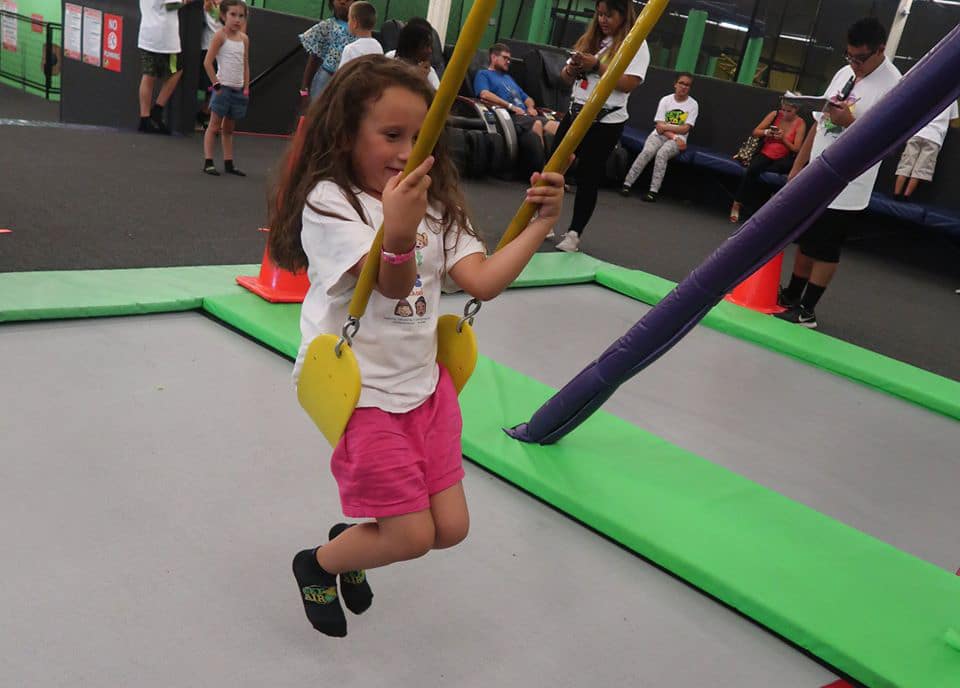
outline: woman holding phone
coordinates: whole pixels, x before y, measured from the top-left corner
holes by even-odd
[[[576,150],[577,164],[576,175],[577,186],[572,219],[567,232],[557,246],[560,251],[578,252],[582,234],[594,211],[600,182],[603,178],[607,159],[619,140],[628,117],[627,104],[629,93],[643,82],[650,62],[649,46],[644,42],[605,102],[603,107]],[[561,79],[573,86],[570,110],[558,128],[555,140],[559,143],[597,85],[636,20],[636,14],[631,0],[598,0],[595,5],[595,13],[586,31],[578,40],[570,57],[561,71]]]
[[[730,222],[735,223],[739,222],[743,200],[751,195],[758,184],[759,176],[766,171],[784,174],[790,171],[796,153],[804,141],[806,130],[806,123],[798,114],[798,106],[782,102],[779,110],[769,112],[753,131],[752,136],[762,139],[761,146],[752,159],[737,189],[729,215]]]

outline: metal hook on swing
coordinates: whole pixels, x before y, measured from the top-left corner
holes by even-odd
[[[342,330],[341,336],[335,346],[335,353],[338,358],[342,355],[342,345],[345,343],[349,346],[352,346],[354,335],[355,337],[360,327],[359,319],[352,316],[349,316]]]
[[[465,305],[462,318],[458,321],[456,329],[458,334],[462,332],[463,324],[468,323],[472,326],[475,318],[482,306],[482,302],[474,297]]]

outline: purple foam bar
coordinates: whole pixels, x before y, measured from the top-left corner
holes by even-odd
[[[550,444],[562,438],[590,416],[623,383],[656,360],[695,326],[723,296],[799,236],[824,210],[851,180],[859,176],[904,142],[960,96],[960,26],[954,27],[879,103],[854,123],[844,135],[789,183],[721,245],[654,308],[535,412],[529,421],[506,431],[520,441]]]

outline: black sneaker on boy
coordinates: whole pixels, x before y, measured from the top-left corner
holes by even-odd
[[[657,201],[657,192],[649,191],[642,197],[643,202],[648,202],[652,203]]]
[[[800,297],[793,298],[783,287],[778,287],[778,292],[777,303],[779,306],[789,310],[799,306],[800,302]]]
[[[816,329],[818,325],[815,313],[813,310],[808,309],[801,305],[798,305],[790,309],[774,315],[779,319],[811,329]]]

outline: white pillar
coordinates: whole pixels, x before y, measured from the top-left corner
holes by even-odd
[[[885,50],[886,55],[892,62],[895,57],[903,31],[908,19],[913,0],[900,0],[897,10],[891,25]]]
[[[430,0],[426,18],[429,23],[435,28],[439,35],[442,43],[446,43],[446,36],[451,6],[451,0]]]

